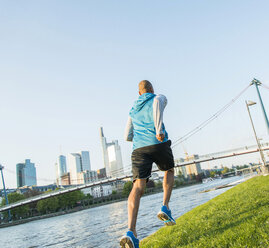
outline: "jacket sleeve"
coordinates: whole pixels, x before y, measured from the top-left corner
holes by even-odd
[[[154,98],[153,107],[153,113],[154,123],[157,135],[160,134],[164,134],[163,125],[163,112],[167,104],[167,98],[163,95],[158,95]]]
[[[132,141],[133,139],[133,126],[131,117],[129,115],[127,122],[125,130],[124,139],[127,141]]]

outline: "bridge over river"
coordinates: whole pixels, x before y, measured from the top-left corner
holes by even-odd
[[[23,200],[0,207],[0,212],[6,211],[21,206],[34,202],[44,199],[50,198],[56,196],[74,191],[85,189],[87,188],[110,183],[120,180],[131,178],[132,176],[130,173],[121,177],[113,178],[108,179],[96,182],[80,185],[72,187],[66,189],[62,189],[55,191],[28,198]],[[220,152],[214,154],[214,153],[209,154],[200,156],[198,160],[191,160],[187,162],[182,163],[178,163],[176,158],[176,167],[180,167],[196,163],[201,163],[228,158],[259,152],[259,149],[255,148],[254,150],[255,146],[248,147],[244,147]],[[263,151],[269,150],[269,144],[264,142],[263,147]],[[157,173],[158,169],[152,171]]]

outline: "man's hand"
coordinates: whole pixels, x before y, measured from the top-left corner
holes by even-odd
[[[158,141],[163,142],[164,138],[164,134],[157,134],[156,137]]]

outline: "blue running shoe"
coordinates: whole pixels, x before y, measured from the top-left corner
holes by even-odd
[[[166,226],[169,226],[176,225],[176,221],[172,218],[171,214],[171,210],[166,207],[167,206],[162,206],[162,207],[157,216],[159,219],[163,221]]]
[[[134,235],[132,231],[128,231],[125,236],[122,237],[120,241],[120,244],[121,248],[139,248],[139,241]]]

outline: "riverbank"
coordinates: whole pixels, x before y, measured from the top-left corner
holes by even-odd
[[[173,248],[182,247],[186,248],[205,247],[269,247],[269,176],[258,176],[242,183],[200,206],[183,215],[176,220],[177,225],[172,227],[166,227],[162,228],[152,235],[148,237],[141,242],[141,248]]]
[[[115,203],[116,202],[125,201],[129,198],[125,197],[119,197],[121,198],[116,197],[116,199],[110,198],[112,196],[107,196],[109,197],[93,199],[97,202],[90,204],[83,204],[80,206],[75,207],[71,209],[60,211],[55,212],[31,217],[13,221],[12,222],[8,222],[0,223],[0,228],[2,228],[23,224],[34,221],[39,220],[50,218],[63,215],[69,214],[80,211],[88,209],[102,206]],[[144,196],[155,194],[162,192],[162,188],[159,188],[155,187],[157,188],[152,188],[146,189]],[[194,182],[186,183],[182,184],[177,187],[175,185],[175,188],[182,188],[191,186],[196,184],[200,184],[200,182],[196,182],[192,181]]]

